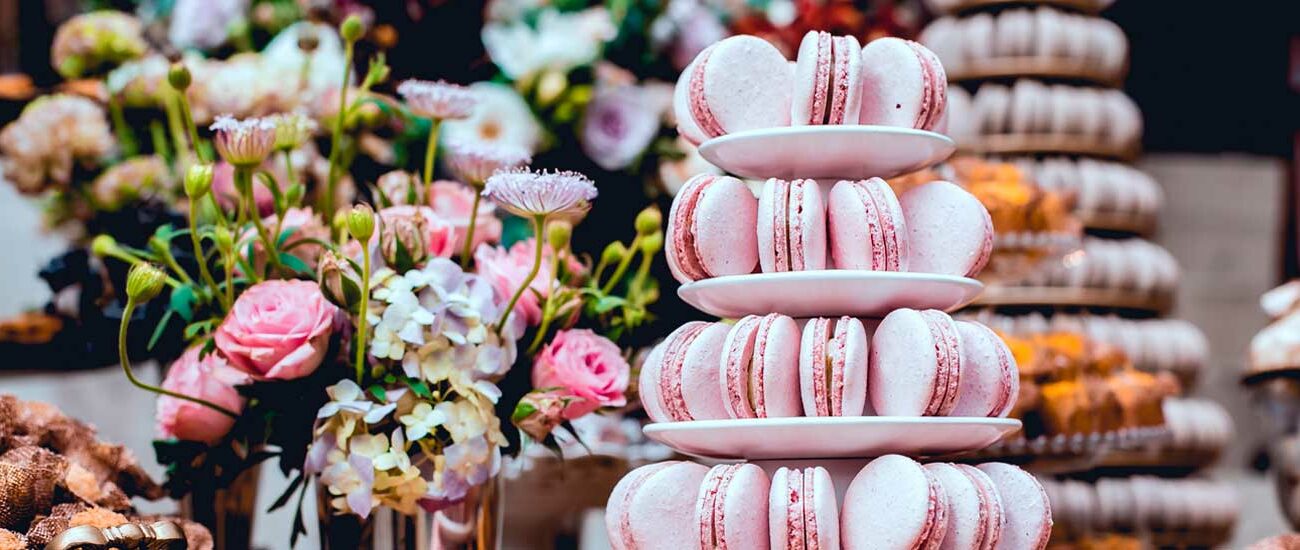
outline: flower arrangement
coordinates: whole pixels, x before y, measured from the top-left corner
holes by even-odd
[[[32,103],[18,120],[0,131],[0,167],[17,187],[93,211],[86,221],[160,202],[167,213],[143,239],[127,238],[110,225],[86,222],[93,259],[113,273],[104,292],[120,299],[114,355],[130,382],[158,395],[156,456],[168,468],[165,486],[175,497],[204,484],[227,485],[243,471],[270,458],[295,480],[275,506],[302,499],[309,480],[318,478],[334,513],[367,516],[378,505],[404,513],[435,511],[460,501],[499,472],[504,455],[534,441],[559,449],[554,430],[582,416],[627,404],[631,351],[619,347],[625,336],[653,318],[648,309],[660,296],[649,265],[663,245],[662,215],[652,206],[636,216],[630,242],[613,241],[595,259],[570,245],[573,234],[597,199],[597,185],[581,173],[530,168],[533,144],[526,139],[493,143],[464,138],[454,127],[474,117],[491,117],[492,86],[406,80],[395,88],[400,99],[373,91],[389,85],[387,63],[377,55],[358,80],[352,74],[354,47],[365,31],[360,19],[351,16],[329,35],[312,26],[313,48],[292,73],[304,90],[324,66],[340,75],[332,90],[317,90],[324,108],[274,101],[228,114],[208,94],[190,66],[231,62],[180,60],[162,70],[143,65],[101,105],[91,99],[57,95]],[[353,182],[353,163],[376,127],[388,124],[424,135],[396,143],[416,149],[389,159],[395,168],[370,183]],[[78,47],[80,71],[117,64],[116,72],[155,58],[114,42],[114,48]],[[161,114],[143,145],[120,117],[128,89],[143,93]],[[154,386],[134,375],[133,356],[170,362],[162,384]],[[341,63],[315,63],[321,45],[338,40]],[[439,141],[446,153],[443,165],[454,179],[437,179]],[[521,392],[500,383],[507,375],[532,382]],[[501,127],[500,134],[529,137],[529,128]],[[518,226],[523,236],[509,237],[506,226]],[[156,351],[172,342],[173,354]]]

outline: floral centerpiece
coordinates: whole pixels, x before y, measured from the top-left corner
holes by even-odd
[[[535,441],[558,448],[553,431],[576,418],[627,404],[631,352],[618,343],[652,317],[647,309],[659,296],[649,264],[663,245],[660,211],[652,207],[637,214],[627,242],[613,241],[595,258],[574,250],[569,240],[597,198],[597,184],[578,172],[530,169],[530,149],[443,137],[444,164],[454,179],[436,180],[439,134],[450,122],[475,116],[480,91],[442,82],[406,81],[395,88],[400,99],[373,91],[388,84],[388,67],[378,55],[357,82],[350,72],[354,47],[365,31],[359,18],[344,20],[337,33],[343,56],[334,90],[319,93],[332,107],[239,116],[216,113],[203,125],[194,104],[203,91],[185,59],[169,65],[151,97],[166,115],[149,144],[137,146],[131,128],[105,121],[102,108],[89,99],[54,96],[0,132],[0,157],[8,177],[21,187],[84,198],[81,171],[103,169],[88,197],[97,213],[108,201],[130,211],[144,197],[165,201],[173,213],[138,245],[105,231],[92,238],[93,261],[126,272],[106,290],[121,299],[116,354],[125,375],[137,387],[158,394],[156,455],[167,468],[166,488],[177,497],[207,485],[223,486],[270,458],[294,481],[274,505],[299,504],[294,537],[303,532],[302,499],[310,480],[317,479],[332,513],[366,517],[379,506],[405,514],[438,510],[463,501],[499,473],[503,456]],[[417,170],[396,169],[371,182],[351,183],[351,166],[369,130],[385,120],[427,130],[420,151],[405,156]],[[148,355],[172,334],[178,350],[159,386],[135,376],[132,352]],[[121,62],[120,47],[104,59],[60,63],[77,69]],[[325,146],[319,171],[297,161]],[[505,221],[528,228],[521,239],[503,238]],[[500,383],[507,376],[529,380],[522,392]],[[70,134],[39,135],[38,122]],[[130,345],[139,331],[149,336],[146,345]],[[42,157],[22,148],[38,142]],[[116,171],[115,185],[97,183]]]

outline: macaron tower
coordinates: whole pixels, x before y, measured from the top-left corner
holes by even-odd
[[[1044,191],[1075,195],[1074,213],[1086,233],[1074,262],[1048,262],[1019,280],[1004,279],[990,284],[977,303],[985,307],[980,315],[1015,340],[1085,336],[1099,347],[1122,350],[1118,363],[1128,362],[1141,371],[1176,379],[1184,393],[1194,393],[1198,368],[1205,353],[1205,336],[1191,324],[1157,318],[1171,309],[1180,276],[1177,262],[1165,249],[1150,241],[1164,197],[1160,184],[1133,165],[1142,137],[1142,114],[1122,89],[1130,61],[1126,32],[1104,15],[1110,1],[1044,2],[924,0],[938,15],[917,38],[943,62],[949,79],[948,135],[970,154],[996,155],[998,163],[1009,163]],[[1171,441],[1179,430],[1180,400],[1164,399],[1157,421],[1169,435],[1147,443],[1127,435],[1147,428],[1108,421],[1106,389],[1087,380],[1046,379],[1035,365],[1021,365],[1023,402],[1041,402],[1039,410],[1065,413],[1029,415],[1070,417],[1071,433],[1032,432],[1001,447],[1023,460],[1053,463],[1052,473],[1097,481],[1069,484],[1106,497],[1110,508],[1114,483],[1125,485],[1152,465],[1179,463],[1178,472],[1191,473],[1210,463]],[[1116,547],[1118,542],[1102,543],[1105,537],[1144,538],[1147,545],[1213,547],[1226,544],[1225,531],[1189,529],[1183,521],[1133,526],[1134,507],[1125,505],[1121,521],[1063,512],[1053,544]],[[993,381],[994,371],[984,371],[990,378],[962,379],[968,386],[954,414],[975,414],[1001,402],[996,393],[973,389]],[[988,334],[971,325],[960,328],[970,355],[997,361]],[[1053,503],[1073,503],[1069,510],[1092,510],[1078,491],[1053,494]],[[1206,399],[1211,416],[1226,416],[1224,407]],[[1077,441],[1117,441],[1128,449],[1108,450],[1108,445]],[[1204,421],[1201,428],[1213,432],[1215,423]]]
[[[770,291],[741,297],[775,305],[712,321],[691,321],[674,330],[648,354],[639,374],[640,401],[650,419],[646,434],[684,454],[710,460],[711,468],[683,461],[644,465],[626,475],[608,500],[605,520],[612,547],[619,549],[958,550],[1043,549],[1052,525],[1048,500],[1032,476],[1011,465],[997,464],[988,472],[971,465],[932,461],[939,456],[981,449],[1021,426],[1006,417],[1018,396],[1016,358],[993,331],[975,322],[954,320],[946,311],[964,305],[960,299],[935,309],[926,295],[949,284],[970,285],[987,260],[993,236],[989,213],[974,196],[952,183],[935,181],[899,194],[881,177],[805,178],[774,174],[746,182],[728,175],[701,174],[687,182],[673,200],[665,246],[668,263],[683,288],[715,289],[753,281],[776,281]],[[881,124],[900,128],[898,136],[941,127],[946,104],[946,79],[939,59],[917,43],[887,38],[860,45],[856,39],[814,31],[805,36],[795,60],[779,62],[757,37],[730,38],[703,51],[684,73],[677,89],[680,131],[691,141],[707,144],[750,127],[810,135],[843,133],[843,126]],[[878,296],[875,306],[846,306],[833,299],[808,304],[811,293],[848,278],[847,293]],[[748,86],[790,86],[785,112],[771,113],[772,91],[742,93],[725,84],[748,73]]]

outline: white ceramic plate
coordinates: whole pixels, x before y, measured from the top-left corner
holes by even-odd
[[[647,436],[682,453],[702,458],[760,460],[838,458],[862,458],[894,453],[917,457],[949,454],[981,449],[996,442],[1006,433],[1019,428],[1022,422],[1014,419],[968,417],[813,417],[711,420],[649,424],[643,428]]]
[[[955,142],[949,137],[929,131],[895,127],[862,125],[838,125],[834,126],[799,126],[759,129],[725,135],[700,144],[699,152],[707,160],[725,171],[740,177],[762,179],[770,178],[861,179],[872,177],[888,178],[929,167],[948,158],[955,150]]]
[[[774,312],[796,317],[839,316],[844,315],[868,318],[880,318],[897,308],[954,310],[973,301],[984,290],[981,282],[970,278],[922,273],[852,270],[820,270],[726,276],[691,282],[678,287],[678,296],[697,309],[721,318],[736,318],[751,314],[762,315]]]

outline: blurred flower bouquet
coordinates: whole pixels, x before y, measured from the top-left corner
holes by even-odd
[[[531,149],[512,143],[462,139],[450,129],[470,118],[491,116],[492,88],[408,80],[396,88],[400,100],[375,94],[390,72],[380,55],[356,83],[350,73],[354,46],[365,31],[359,18],[347,18],[336,35],[316,33],[314,48],[337,39],[343,53],[333,91],[321,91],[333,110],[288,110],[259,117],[218,114],[202,129],[194,102],[202,88],[186,60],[168,64],[153,94],[166,119],[155,127],[152,154],[129,147],[131,128],[108,123],[95,101],[66,95],[41,99],[0,134],[5,173],[19,188],[74,194],[103,209],[96,183],[116,171],[116,184],[100,191],[130,211],[143,196],[164,199],[177,213],[135,246],[107,231],[92,239],[93,260],[127,271],[112,293],[123,297],[115,352],[130,382],[158,395],[156,458],[168,467],[167,490],[179,497],[204,484],[224,485],[263,460],[274,459],[294,481],[275,507],[301,500],[310,479],[318,478],[333,513],[366,517],[379,505],[407,515],[459,503],[500,471],[503,450],[515,452],[532,440],[558,449],[553,431],[577,417],[626,405],[630,355],[617,342],[648,320],[659,289],[648,268],[663,244],[660,212],[650,207],[636,216],[630,242],[612,241],[596,259],[574,252],[569,240],[597,196],[596,185],[581,173],[530,169]],[[407,155],[421,172],[392,171],[352,193],[347,182],[368,121],[377,112],[427,131],[424,150]],[[132,367],[131,333],[147,333],[146,355],[173,333],[178,352],[159,387],[137,378]],[[315,151],[317,135],[329,142],[325,166],[315,174],[297,159]],[[513,217],[529,228],[527,238],[503,243],[503,219]],[[452,180],[434,179],[440,131]],[[507,374],[532,380],[527,389],[505,394],[499,384]],[[114,56],[58,65],[92,67],[121,60]],[[88,192],[78,171],[104,168]],[[140,309],[161,311],[156,319],[132,323]],[[529,130],[500,125],[499,135],[524,135]],[[304,60],[301,75],[317,75],[316,63]],[[507,417],[518,429],[502,428]]]

